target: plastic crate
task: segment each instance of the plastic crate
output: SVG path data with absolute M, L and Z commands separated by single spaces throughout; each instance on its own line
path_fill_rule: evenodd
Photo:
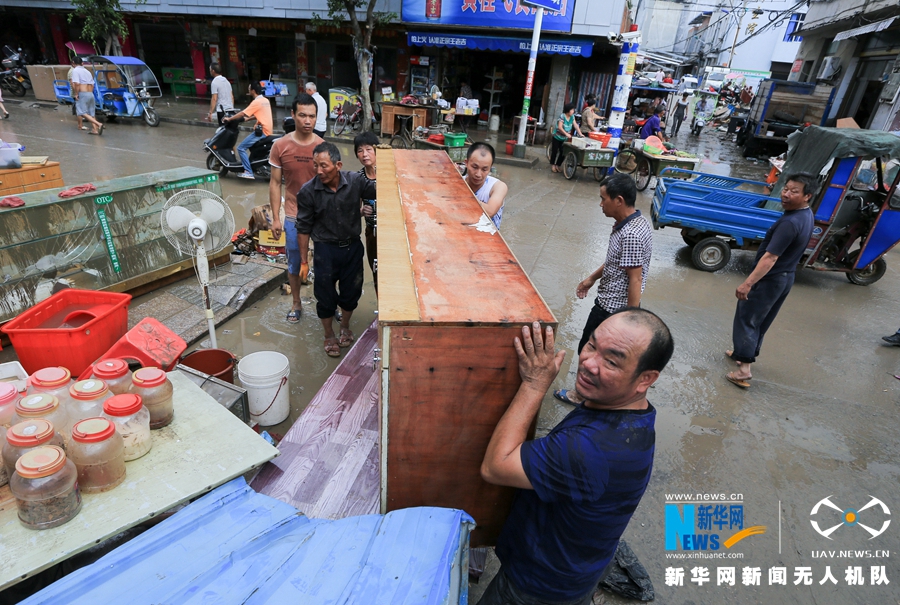
M 444 138 L 445 144 L 450 147 L 463 147 L 468 136 L 464 133 L 445 133 Z
M 127 332 L 128 310 L 132 295 L 89 290 L 67 289 L 61 291 L 24 312 L 2 327 L 2 331 L 9 336 L 21 364 L 29 374 L 44 367 L 53 366 L 66 367 L 74 376 L 78 376 L 82 371 L 99 358 Z

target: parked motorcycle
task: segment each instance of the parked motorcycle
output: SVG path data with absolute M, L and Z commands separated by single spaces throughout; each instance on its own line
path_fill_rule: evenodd
M 694 118 L 691 127 L 691 133 L 696 136 L 699 136 L 701 131 L 705 127 L 706 123 L 706 117 L 702 115 Z
M 208 170 L 218 172 L 222 178 L 229 172 L 238 173 L 243 173 L 244 169 L 241 161 L 235 150 L 239 134 L 239 124 L 245 120 L 241 119 L 227 122 L 218 128 L 212 137 L 204 141 L 203 148 L 208 154 L 206 165 Z M 250 167 L 256 177 L 268 180 L 271 175 L 269 157 L 272 145 L 279 137 L 275 135 L 271 135 L 258 140 L 249 150 Z
M 13 95 L 19 97 L 25 96 L 26 90 L 22 82 L 14 75 L 12 70 L 6 70 L 1 72 L 0 73 L 0 88 L 7 91 Z
M 26 68 L 26 62 L 24 53 L 20 47 L 17 51 L 13 50 L 10 46 L 6 45 L 3 50 L 5 57 L 2 62 L 4 70 L 11 70 L 15 78 L 22 84 L 25 89 L 32 90 L 32 84 Z
M 335 136 L 339 136 L 345 129 L 349 125 L 353 131 L 360 128 L 363 114 L 363 107 L 361 101 L 357 100 L 355 106 L 355 111 L 353 106 L 349 101 L 345 101 L 343 105 L 339 105 L 335 106 L 334 111 L 337 116 L 333 126 L 333 131 Z

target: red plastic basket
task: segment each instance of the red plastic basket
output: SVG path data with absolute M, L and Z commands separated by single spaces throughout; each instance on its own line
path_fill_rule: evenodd
M 29 374 L 47 366 L 64 366 L 76 377 L 101 356 L 127 332 L 128 309 L 132 296 L 127 294 L 87 290 L 67 289 L 61 291 L 24 312 L 3 326 L 1 330 L 9 336 L 20 362 Z

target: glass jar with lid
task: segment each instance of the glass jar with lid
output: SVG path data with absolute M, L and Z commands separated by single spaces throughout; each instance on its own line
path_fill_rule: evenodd
M 97 417 L 79 421 L 73 427 L 72 438 L 69 448 L 69 456 L 77 467 L 79 486 L 83 493 L 95 493 L 109 490 L 120 484 L 125 478 L 124 442 L 122 437 L 116 430 L 115 424 L 107 418 Z
M 132 393 L 113 396 L 105 402 L 103 417 L 107 418 L 114 423 L 124 442 L 124 460 L 129 461 L 139 458 L 149 452 L 152 446 L 149 411 L 144 407 L 140 396 Z
M 49 421 L 67 443 L 70 424 L 68 413 L 60 404 L 58 398 L 47 393 L 32 393 L 21 397 L 15 406 L 15 413 L 11 424 L 17 424 L 21 422 L 38 418 L 43 418 Z
M 22 455 L 35 448 L 50 445 L 63 447 L 64 443 L 62 437 L 48 420 L 41 418 L 35 418 L 16 424 L 7 431 L 5 444 L 0 455 L 7 473 L 11 476 L 15 469 L 16 462 Z
M 45 529 L 62 525 L 76 516 L 80 510 L 82 502 L 77 479 L 77 470 L 72 461 L 68 459 L 62 448 L 55 446 L 43 446 L 29 451 L 17 461 L 14 474 L 9 479 L 10 490 L 16 501 L 19 521 L 28 529 Z
M 68 412 L 72 424 L 84 419 L 98 417 L 102 414 L 103 405 L 112 395 L 104 381 L 96 378 L 77 382 L 70 387 L 69 392 L 71 403 Z
M 107 385 L 112 395 L 117 395 L 129 392 L 132 382 L 132 375 L 128 365 L 123 359 L 115 358 L 100 360 L 92 366 L 93 377 L 103 380 Z
M 32 393 L 36 392 L 52 394 L 58 398 L 63 408 L 68 408 L 68 402 L 70 401 L 69 388 L 72 383 L 72 379 L 70 371 L 66 368 L 62 367 L 47 367 L 39 370 L 32 374 L 28 380 L 29 386 L 26 393 Z
M 167 376 L 166 372 L 158 368 L 147 367 L 139 369 L 133 373 L 133 383 L 132 392 L 141 396 L 144 405 L 150 413 L 150 429 L 156 429 L 161 428 L 169 424 L 174 417 L 173 396 L 173 387 Z
M 14 415 L 16 401 L 20 398 L 16 388 L 12 383 L 6 382 L 0 382 L 0 425 L 8 425 L 12 423 L 12 419 Z

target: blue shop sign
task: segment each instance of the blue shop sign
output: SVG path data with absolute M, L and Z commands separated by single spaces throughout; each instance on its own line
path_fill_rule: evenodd
M 402 0 L 401 18 L 403 22 L 420 24 L 533 30 L 535 13 L 540 9 L 518 0 Z M 571 33 L 575 0 L 544 0 L 555 7 L 555 11 L 547 11 L 543 16 L 542 31 Z
M 531 40 L 524 38 L 500 38 L 496 37 L 450 33 L 408 32 L 408 45 L 413 46 L 426 46 L 476 50 L 510 51 L 528 53 L 531 48 Z M 544 54 L 562 54 L 575 56 L 590 57 L 592 53 L 593 41 L 581 39 L 541 39 L 539 45 L 538 52 Z

